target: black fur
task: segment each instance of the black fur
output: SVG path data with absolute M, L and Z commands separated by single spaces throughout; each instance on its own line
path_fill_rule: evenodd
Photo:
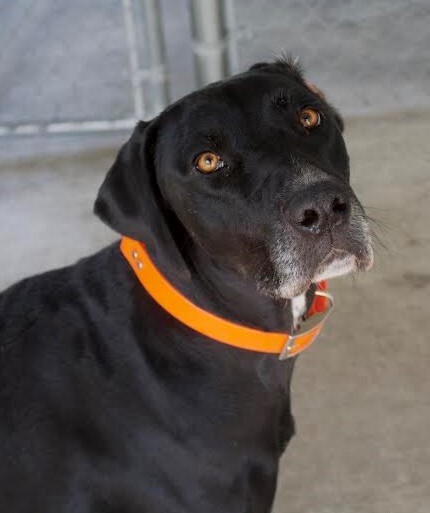
M 289 389 L 294 360 L 279 361 L 277 356 L 245 351 L 211 341 L 185 327 L 160 308 L 145 292 L 115 244 L 72 266 L 27 279 L 6 290 L 0 297 L 0 511 L 10 513 L 209 513 L 270 512 L 275 491 L 279 457 L 294 432 Z M 348 159 L 333 108 L 307 90 L 299 72 L 282 63 L 257 67 L 241 75 L 210 86 L 179 101 L 154 120 L 138 124 L 129 142 L 125 144 L 102 186 L 94 208 L 97 214 L 117 232 L 144 241 L 158 266 L 179 289 L 199 305 L 232 320 L 262 329 L 292 331 L 292 319 L 287 300 L 257 290 L 258 281 L 277 284 L 276 269 L 270 259 L 269 237 L 276 239 L 272 224 L 281 223 L 279 206 L 295 177 L 291 155 L 318 166 L 326 176 L 348 190 Z M 325 126 L 313 135 L 296 126 L 295 110 L 305 102 L 319 103 L 325 114 Z M 202 176 L 194 167 L 195 155 L 210 148 L 222 154 L 228 166 L 210 176 Z M 288 107 L 277 101 L 281 91 L 288 95 Z M 306 292 L 311 303 L 314 286 Z

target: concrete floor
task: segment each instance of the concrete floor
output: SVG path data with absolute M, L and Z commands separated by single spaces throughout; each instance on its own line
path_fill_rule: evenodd
M 378 248 L 375 269 L 366 276 L 336 280 L 331 285 L 336 297 L 335 312 L 322 336 L 312 349 L 300 357 L 293 382 L 293 404 L 298 432 L 283 458 L 275 513 L 428 513 L 430 509 L 430 343 L 430 313 L 428 305 L 430 286 L 430 179 L 429 112 L 407 112 L 381 117 L 348 120 L 346 136 L 351 156 L 354 187 L 370 215 L 378 221 L 375 227 L 388 249 Z M 91 215 L 92 201 L 124 135 L 106 137 L 80 136 L 53 139 L 4 139 L 0 141 L 0 270 L 0 289 L 21 277 L 68 263 L 99 248 L 116 237 Z

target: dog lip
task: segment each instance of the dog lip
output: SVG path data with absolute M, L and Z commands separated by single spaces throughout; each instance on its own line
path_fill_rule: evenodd
M 315 277 L 322 277 L 329 267 L 337 264 L 340 266 L 345 265 L 347 270 L 346 274 L 356 271 L 367 271 L 373 266 L 373 251 L 370 245 L 363 251 L 358 254 L 344 249 L 336 248 L 332 248 L 326 256 L 322 259 L 315 272 Z M 340 275 L 344 274 L 343 271 Z
M 335 261 L 344 259 L 351 256 L 355 256 L 356 261 L 357 257 L 350 252 L 342 249 L 336 248 L 332 248 L 326 256 L 322 260 L 318 266 L 316 272 L 318 274 Z
M 372 267 L 374 259 L 373 250 L 369 243 L 357 253 L 339 248 L 332 248 L 322 259 L 314 272 L 311 276 L 307 275 L 303 276 L 292 286 L 283 288 L 279 296 L 285 298 L 291 298 L 299 295 L 307 291 L 312 283 L 316 283 L 322 280 L 330 279 L 357 271 L 367 271 Z

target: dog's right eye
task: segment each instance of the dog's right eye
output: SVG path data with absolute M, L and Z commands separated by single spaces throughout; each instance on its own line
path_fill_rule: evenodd
M 200 172 L 205 173 L 211 173 L 223 167 L 224 163 L 219 156 L 212 152 L 205 152 L 200 154 L 197 158 L 195 162 L 195 166 Z
M 306 128 L 311 129 L 316 127 L 320 125 L 321 121 L 321 116 L 319 112 L 313 108 L 309 107 L 306 107 L 299 112 L 299 120 L 301 125 Z

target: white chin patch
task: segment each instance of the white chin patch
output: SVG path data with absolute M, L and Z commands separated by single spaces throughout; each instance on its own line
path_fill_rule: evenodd
M 296 329 L 300 323 L 303 316 L 306 312 L 306 297 L 304 293 L 302 295 L 296 296 L 291 299 L 291 305 L 294 325 L 294 329 Z
M 346 254 L 341 256 L 340 256 L 327 265 L 322 264 L 319 269 L 313 281 L 316 282 L 333 278 L 348 274 L 357 270 L 357 265 L 355 256 L 351 254 Z

